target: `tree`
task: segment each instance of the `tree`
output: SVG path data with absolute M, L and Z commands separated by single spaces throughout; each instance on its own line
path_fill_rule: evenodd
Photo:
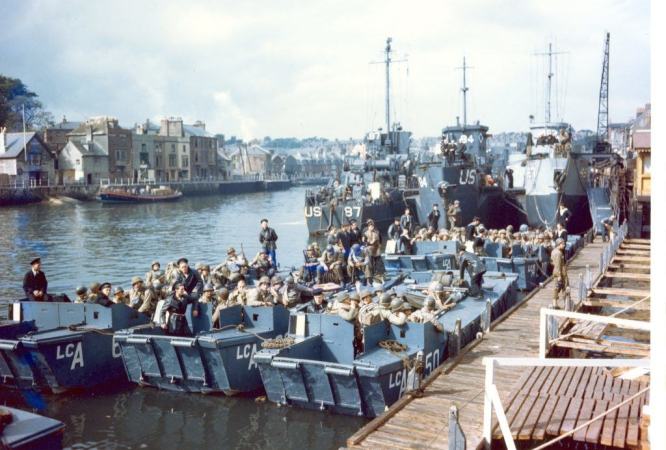
M 30 90 L 20 79 L 12 78 L 0 75 L 0 126 L 5 126 L 9 130 L 18 130 L 22 129 L 23 123 L 23 111 L 25 111 L 25 118 L 26 128 L 31 129 L 38 129 L 53 125 L 54 121 L 53 115 L 49 112 L 45 110 L 43 105 L 38 99 L 38 95 Z

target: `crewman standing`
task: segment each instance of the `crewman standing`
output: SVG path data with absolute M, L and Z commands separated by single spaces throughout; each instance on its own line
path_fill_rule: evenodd
M 269 227 L 268 223 L 268 219 L 265 218 L 260 221 L 261 226 L 261 230 L 259 234 L 259 241 L 263 248 L 269 253 L 273 266 L 273 267 L 277 267 L 276 250 L 276 241 L 278 240 L 278 236 L 273 228 Z
M 176 273 L 176 282 L 182 283 L 188 295 L 192 296 L 196 299 L 200 298 L 203 288 L 203 283 L 198 272 L 190 268 L 187 258 L 181 257 L 177 262 L 178 270 Z
M 413 231 L 415 226 L 414 219 L 409 208 L 405 208 L 404 214 L 401 216 L 400 221 L 400 225 L 404 231 L 406 229 L 411 234 Z
M 462 281 L 466 270 L 470 278 L 469 296 L 478 297 L 482 295 L 482 291 L 483 275 L 486 271 L 486 267 L 481 258 L 476 254 L 464 251 L 460 251 L 459 256 L 460 278 Z
M 565 242 L 561 239 L 557 239 L 556 243 L 556 247 L 551 253 L 551 259 L 553 266 L 553 277 L 555 284 L 553 298 L 553 308 L 558 309 L 559 307 L 558 303 L 559 301 L 560 293 L 565 293 L 569 283 L 567 270 L 564 253 L 565 249 Z
M 39 257 L 35 257 L 30 261 L 31 269 L 25 273 L 23 281 L 23 289 L 26 296 L 30 301 L 47 301 L 47 291 L 48 283 L 45 274 L 41 270 L 41 260 Z
M 439 228 L 439 222 L 441 215 L 437 204 L 435 203 L 434 203 L 431 211 L 428 215 L 428 226 L 433 228 L 436 232 Z
M 462 211 L 460 207 L 460 202 L 456 199 L 449 207 L 447 211 L 447 216 L 450 226 L 450 230 L 461 226 L 461 217 Z
M 376 228 L 373 220 L 369 219 L 367 223 L 367 228 L 364 234 L 364 238 L 366 245 L 366 249 L 368 256 L 368 263 L 366 266 L 366 280 L 369 282 L 379 279 L 384 272 L 381 257 L 381 251 L 380 247 L 381 241 L 380 234 Z

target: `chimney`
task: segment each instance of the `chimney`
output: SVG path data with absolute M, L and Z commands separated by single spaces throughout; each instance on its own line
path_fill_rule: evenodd
M 92 142 L 93 138 L 93 126 L 91 125 L 89 125 L 87 129 L 86 142 Z

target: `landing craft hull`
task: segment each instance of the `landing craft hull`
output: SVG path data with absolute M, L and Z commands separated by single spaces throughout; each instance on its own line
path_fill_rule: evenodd
M 140 195 L 120 193 L 100 193 L 99 200 L 105 203 L 145 203 L 168 202 L 177 201 L 184 195 L 179 192 L 172 195 L 155 196 L 151 195 Z
M 110 382 L 117 383 L 125 380 L 123 367 L 119 351 L 113 340 L 114 327 L 126 327 L 146 323 L 148 319 L 125 305 L 117 305 L 107 308 L 98 305 L 65 303 L 20 302 L 12 305 L 22 318 L 14 323 L 31 323 L 34 329 L 28 334 L 15 333 L 13 337 L 0 333 L 0 387 L 49 391 L 53 393 L 59 393 L 71 390 L 85 389 Z
M 200 332 L 193 337 L 168 336 L 158 327 L 119 331 L 114 337 L 120 348 L 127 376 L 131 382 L 168 391 L 192 393 L 222 393 L 229 395 L 245 392 L 261 391 L 262 385 L 259 371 L 253 357 L 264 340 L 273 338 L 286 332 L 289 313 L 283 308 L 242 307 L 236 306 L 222 310 L 220 330 Z M 209 305 L 201 304 L 200 317 L 205 321 L 210 312 Z M 198 325 L 190 318 L 195 332 Z M 255 326 L 245 320 L 253 321 Z
M 555 227 L 558 219 L 558 215 L 560 195 L 556 193 L 541 195 L 526 195 L 524 207 L 528 213 L 528 224 L 532 227 L 538 228 L 543 227 Z M 592 228 L 592 219 L 590 213 L 589 201 L 587 195 L 562 195 L 562 204 L 568 208 L 572 215 L 566 227 L 570 233 L 581 234 Z

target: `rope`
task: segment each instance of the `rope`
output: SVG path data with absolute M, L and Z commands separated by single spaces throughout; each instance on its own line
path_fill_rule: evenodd
M 400 358 L 403 362 L 403 366 L 408 370 L 414 368 L 417 373 L 421 374 L 423 371 L 423 362 L 415 356 L 411 361 L 406 353 L 408 347 L 406 344 L 393 340 L 385 340 L 377 342 L 379 347 L 388 351 Z
M 280 349 L 291 346 L 295 343 L 295 339 L 293 337 L 287 336 L 288 337 L 269 339 L 264 339 L 260 347 L 267 349 Z M 256 335 L 256 333 L 255 336 L 260 337 Z
M 598 420 L 638 397 L 649 390 L 650 387 L 648 386 L 638 392 L 625 400 L 593 418 L 582 424 L 574 428 L 568 432 L 557 437 L 531 450 L 540 450 L 546 448 L 563 439 L 573 434 L 577 431 L 588 426 L 594 422 Z

